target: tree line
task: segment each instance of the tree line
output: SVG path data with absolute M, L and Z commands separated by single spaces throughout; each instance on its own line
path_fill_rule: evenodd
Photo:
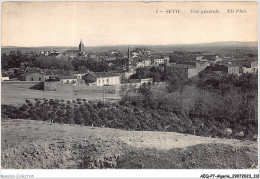
M 15 51 L 11 51 L 9 54 L 3 53 L 1 57 L 2 67 L 1 65 L 2 70 L 7 70 L 10 68 L 19 68 L 23 62 L 25 67 L 34 67 L 44 69 L 58 69 L 66 71 L 70 71 L 75 70 L 77 71 L 88 70 L 96 72 L 115 70 L 119 67 L 123 67 L 125 63 L 126 59 L 118 59 L 110 61 L 106 61 L 105 59 L 101 60 L 95 59 L 91 59 L 87 57 L 81 58 L 68 59 L 66 56 L 62 56 L 59 58 L 54 57 L 56 56 L 45 56 L 34 54 L 24 54 L 19 50 Z M 110 62 L 113 65 L 109 65 Z

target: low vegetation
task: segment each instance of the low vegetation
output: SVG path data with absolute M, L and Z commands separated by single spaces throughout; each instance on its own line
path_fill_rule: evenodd
M 114 104 L 98 102 L 89 102 L 85 99 L 78 99 L 73 101 L 55 100 L 38 100 L 32 101 L 26 100 L 26 104 L 19 107 L 15 107 L 10 105 L 2 105 L 2 114 L 13 119 L 19 118 L 35 120 L 49 121 L 55 123 L 77 124 L 81 125 L 114 128 L 129 130 L 167 131 L 183 133 L 204 136 L 234 138 L 240 139 L 245 138 L 252 140 L 257 132 L 257 75 L 251 74 L 246 74 L 239 77 L 230 75 L 224 76 L 217 76 L 210 73 L 203 73 L 196 79 L 185 81 L 177 81 L 170 83 L 163 89 L 157 89 L 150 86 L 142 86 L 137 90 L 131 91 L 124 93 L 120 104 Z

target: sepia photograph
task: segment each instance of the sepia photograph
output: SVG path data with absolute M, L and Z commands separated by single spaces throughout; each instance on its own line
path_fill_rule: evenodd
M 121 169 L 169 169 L 174 172 L 179 169 L 240 169 L 258 170 L 258 3 L 254 1 L 221 1 L 217 2 L 193 1 L 81 1 L 5 1 L 1 3 L 1 170 L 10 169 L 112 169 L 115 173 Z M 259 178 L 259 174 L 241 173 L 236 172 L 225 176 L 213 171 L 211 177 L 203 170 L 195 177 L 204 178 L 225 177 Z M 28 172 L 27 175 L 0 175 L 7 178 L 38 178 Z

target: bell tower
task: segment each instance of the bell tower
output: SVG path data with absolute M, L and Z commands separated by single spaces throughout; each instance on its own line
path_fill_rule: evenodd
M 84 49 L 84 45 L 82 39 L 81 40 L 79 46 L 79 53 L 83 53 Z

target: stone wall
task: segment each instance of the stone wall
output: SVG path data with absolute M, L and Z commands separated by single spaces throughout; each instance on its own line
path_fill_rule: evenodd
M 88 86 L 85 84 L 80 85 L 66 84 L 61 84 L 58 82 L 45 82 L 44 85 L 44 90 L 47 91 L 67 92 L 80 92 L 97 93 L 103 93 L 103 91 L 107 93 L 113 93 L 113 95 L 116 91 L 116 87 L 114 86 Z
M 38 82 L 34 81 L 5 81 L 1 83 L 7 86 L 10 85 L 10 87 L 24 88 L 29 89 L 33 86 L 39 83 L 39 80 Z

